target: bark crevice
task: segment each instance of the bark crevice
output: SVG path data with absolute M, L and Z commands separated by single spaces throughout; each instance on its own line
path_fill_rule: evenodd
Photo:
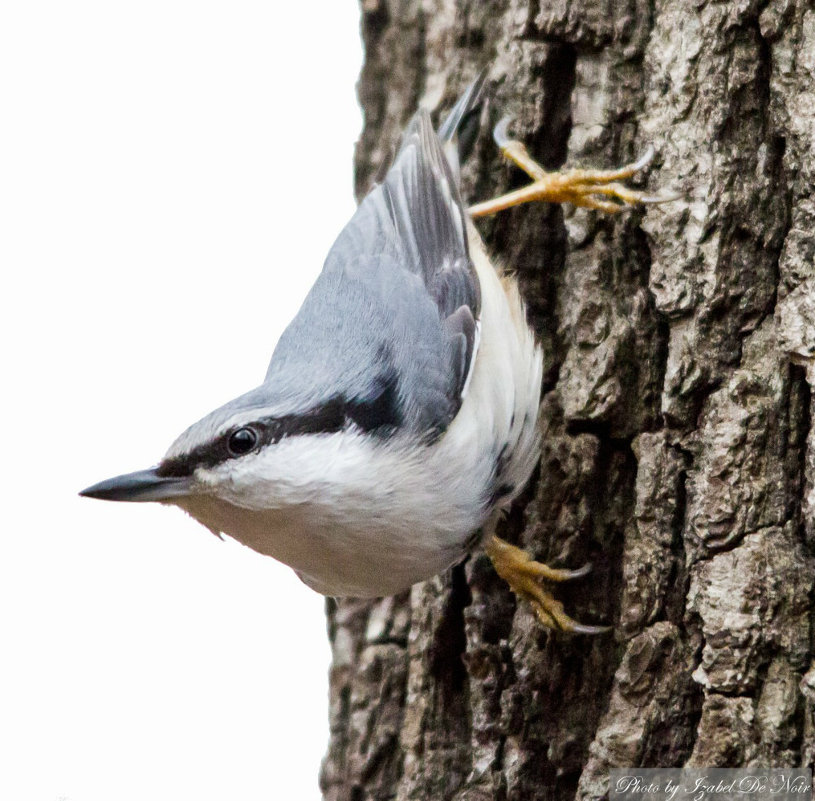
M 528 492 L 502 525 L 502 535 L 552 563 L 575 568 L 588 559 L 596 566 L 590 578 L 556 590 L 572 616 L 588 622 L 614 620 L 615 634 L 596 638 L 551 636 L 513 597 L 482 555 L 394 600 L 329 605 L 329 630 L 335 654 L 331 683 L 331 742 L 321 780 L 327 801 L 603 798 L 611 766 L 661 765 L 810 764 L 815 760 L 815 570 L 815 433 L 812 426 L 815 343 L 815 11 L 803 0 L 689 4 L 658 0 L 483 0 L 364 0 L 362 29 L 367 53 L 358 91 L 367 122 L 356 152 L 358 191 L 366 187 L 419 102 L 443 110 L 480 68 L 490 64 L 492 120 L 511 113 L 514 132 L 545 166 L 611 166 L 635 158 L 653 144 L 658 156 L 639 180 L 643 186 L 676 190 L 681 198 L 671 205 L 606 218 L 585 210 L 531 206 L 478 222 L 488 246 L 517 276 L 545 356 L 541 468 Z M 465 197 L 479 201 L 527 181 L 501 160 L 485 128 L 462 175 Z

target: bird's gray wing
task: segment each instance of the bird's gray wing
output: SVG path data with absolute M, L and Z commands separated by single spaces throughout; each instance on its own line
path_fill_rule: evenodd
M 479 283 L 468 253 L 465 210 L 460 199 L 457 182 L 426 112 L 418 112 L 406 131 L 398 154 L 384 181 L 368 194 L 331 249 L 322 272 L 294 320 L 282 335 L 268 369 L 264 386 L 296 409 L 341 402 L 348 417 L 363 428 L 385 433 L 406 428 L 430 439 L 444 431 L 459 409 L 474 352 L 480 300 Z

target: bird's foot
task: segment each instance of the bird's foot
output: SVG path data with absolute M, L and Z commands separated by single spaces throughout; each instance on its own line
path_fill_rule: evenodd
M 556 600 L 542 585 L 542 581 L 561 582 L 585 576 L 591 570 L 588 564 L 577 570 L 554 569 L 545 564 L 536 561 L 525 551 L 506 542 L 493 535 L 487 543 L 485 550 L 492 561 L 498 575 L 505 580 L 516 594 L 530 603 L 539 621 L 544 625 L 554 630 L 578 634 L 599 634 L 610 630 L 609 626 L 596 626 L 582 624 L 572 619 L 565 613 L 562 603 Z
M 647 166 L 655 155 L 651 146 L 639 160 L 614 170 L 595 170 L 575 169 L 549 173 L 530 156 L 523 143 L 509 138 L 507 131 L 511 119 L 503 118 L 494 129 L 494 138 L 503 155 L 534 179 L 532 184 L 501 196 L 470 207 L 469 212 L 472 217 L 486 216 L 528 202 L 568 203 L 615 214 L 626 207 L 666 202 L 677 199 L 678 195 L 651 195 L 645 192 L 630 188 L 619 182 L 630 178 Z

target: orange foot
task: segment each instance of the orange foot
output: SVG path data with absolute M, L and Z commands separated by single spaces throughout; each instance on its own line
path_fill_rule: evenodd
M 639 160 L 615 170 L 593 170 L 575 169 L 549 173 L 531 157 L 523 143 L 509 138 L 506 132 L 511 119 L 504 117 L 494 129 L 494 138 L 503 155 L 514 163 L 533 179 L 532 184 L 501 196 L 470 207 L 469 212 L 472 217 L 484 216 L 529 202 L 567 203 L 615 214 L 625 208 L 638 205 L 662 203 L 677 199 L 677 195 L 654 196 L 618 183 L 632 177 L 650 163 L 654 156 L 654 150 L 651 146 Z
M 578 634 L 598 634 L 609 631 L 611 627 L 580 624 L 565 613 L 562 603 L 556 600 L 542 585 L 542 581 L 561 582 L 585 576 L 591 570 L 588 564 L 577 570 L 554 569 L 545 564 L 533 560 L 529 554 L 497 537 L 492 536 L 484 549 L 492 561 L 497 573 L 508 583 L 515 594 L 529 602 L 540 622 L 551 629 Z

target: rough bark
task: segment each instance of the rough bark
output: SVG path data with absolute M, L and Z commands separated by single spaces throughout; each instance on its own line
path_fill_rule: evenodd
M 361 20 L 367 57 L 358 88 L 366 123 L 357 151 L 358 190 L 362 193 L 418 104 L 446 107 L 480 67 L 491 63 L 493 113 L 512 113 L 515 131 L 545 166 L 613 166 L 635 158 L 651 143 L 658 154 L 642 183 L 682 193 L 675 204 L 609 217 L 586 211 L 543 206 L 518 208 L 479 224 L 491 249 L 519 275 L 533 324 L 545 348 L 546 379 L 540 421 L 545 440 L 539 475 L 501 532 L 552 564 L 574 567 L 592 561 L 592 578 L 557 590 L 568 611 L 585 622 L 613 622 L 612 636 L 553 637 L 519 604 L 480 555 L 402 596 L 369 603 L 328 603 L 329 629 L 334 657 L 331 678 L 331 742 L 321 776 L 327 801 L 600 798 L 611 766 L 811 765 L 815 756 L 815 669 L 812 639 L 815 459 L 811 386 L 815 370 L 815 6 L 802 0 L 681 2 L 666 0 L 363 0 Z M 485 131 L 465 172 L 465 193 L 476 201 L 524 183 L 524 176 L 502 162 Z

